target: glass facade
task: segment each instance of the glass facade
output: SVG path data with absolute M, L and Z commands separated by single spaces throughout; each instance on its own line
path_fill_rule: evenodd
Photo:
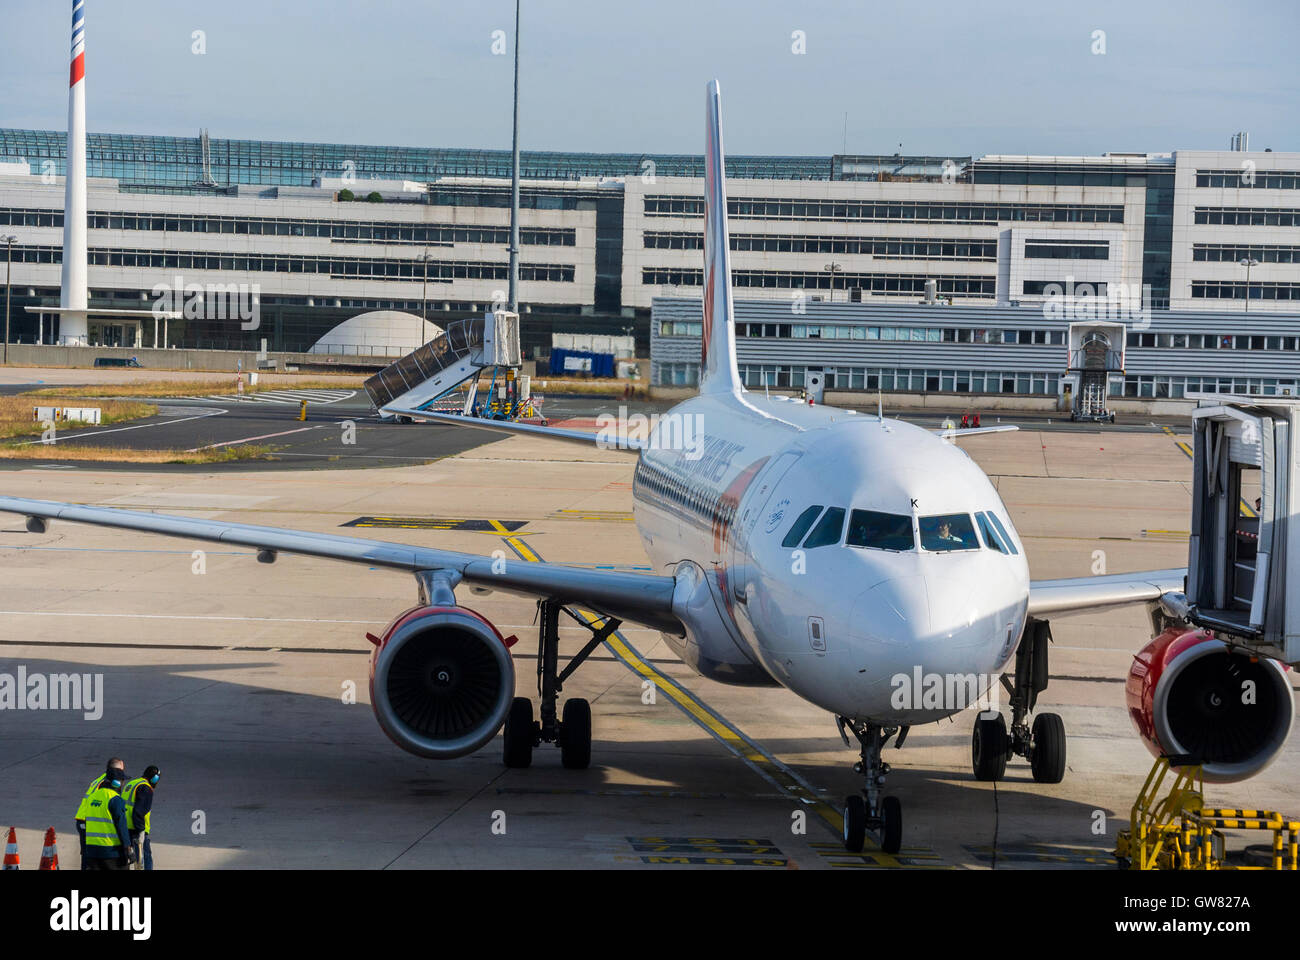
M 1154 174 L 1147 177 L 1144 221 L 1142 283 L 1150 286 L 1150 300 L 1152 308 L 1165 309 L 1169 307 L 1172 252 L 1174 185 L 1173 174 Z
M 1120 204 L 1072 204 L 974 203 L 913 201 L 784 199 L 780 198 L 735 198 L 728 200 L 728 217 L 744 220 L 904 222 L 932 223 L 955 222 L 994 225 L 1003 222 L 1044 222 L 1123 223 L 1124 207 Z M 678 195 L 657 195 L 644 197 L 644 213 L 648 217 L 704 218 L 704 198 Z
M 119 179 L 125 187 L 187 193 L 213 192 L 230 185 L 310 186 L 315 177 L 354 173 L 358 179 L 406 179 L 425 182 L 447 177 L 511 177 L 511 151 L 235 140 L 91 133 L 87 137 L 88 176 Z M 683 155 L 521 151 L 521 177 L 528 179 L 570 180 L 585 177 L 622 177 L 639 176 L 704 177 L 703 156 Z M 34 172 L 62 176 L 65 169 L 66 133 L 0 128 L 0 160 L 27 159 Z M 728 178 L 826 180 L 831 177 L 831 159 L 826 157 L 728 156 L 726 164 Z
M 809 369 L 823 372 L 825 386 L 828 390 L 901 392 L 1006 393 L 1055 396 L 1059 393 L 1060 374 L 1056 372 L 1010 372 L 932 368 L 904 368 L 859 366 L 811 367 L 806 365 L 743 363 L 738 368 L 747 389 L 804 387 Z

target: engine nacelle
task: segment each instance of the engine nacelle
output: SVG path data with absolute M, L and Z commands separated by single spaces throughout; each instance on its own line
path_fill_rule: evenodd
M 1151 754 L 1187 754 L 1201 759 L 1206 782 L 1233 782 L 1250 777 L 1265 769 L 1283 747 L 1290 733 L 1294 712 L 1293 693 L 1284 667 L 1276 661 L 1235 652 L 1208 632 L 1184 627 L 1169 627 L 1135 655 L 1126 684 L 1126 699 L 1130 717 Z
M 504 724 L 515 690 L 513 661 L 506 641 L 489 621 L 463 606 L 415 607 L 398 616 L 379 638 L 369 637 L 376 646 L 371 658 L 370 689 L 373 710 L 383 731 L 403 750 L 428 758 L 447 759 L 471 753 L 490 741 Z

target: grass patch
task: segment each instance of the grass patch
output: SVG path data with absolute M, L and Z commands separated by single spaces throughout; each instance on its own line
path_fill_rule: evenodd
M 83 462 L 166 464 L 207 464 L 266 458 L 275 448 L 264 445 L 237 445 L 197 451 L 136 449 L 92 446 L 87 444 L 59 442 L 54 444 L 35 443 L 19 444 L 8 443 L 0 444 L 0 459 Z
M 210 394 L 225 394 L 236 395 L 236 385 L 233 375 L 219 379 L 142 381 L 118 384 L 107 383 L 80 387 L 49 387 L 27 392 L 21 396 L 32 398 L 45 398 L 60 397 L 77 399 L 114 397 L 139 398 L 158 398 Z M 275 382 L 261 381 L 256 385 L 245 384 L 245 394 L 284 390 L 361 389 L 365 378 L 304 379 Z
M 84 405 L 79 401 L 71 405 L 60 402 L 68 394 L 56 392 L 35 400 L 32 393 L 0 397 L 0 439 L 42 435 L 43 427 L 41 423 L 32 419 L 34 406 L 45 406 Z M 157 413 L 157 405 L 135 401 L 103 401 L 93 404 L 101 409 L 101 426 L 148 417 Z M 73 433 L 82 428 L 95 426 L 90 424 L 79 425 L 74 421 L 57 424 L 58 433 Z
M 641 381 L 569 379 L 550 377 L 534 377 L 531 382 L 532 391 L 544 397 L 549 394 L 564 395 L 623 397 L 629 384 L 633 387 L 633 399 L 643 399 L 648 397 L 648 390 L 645 384 Z

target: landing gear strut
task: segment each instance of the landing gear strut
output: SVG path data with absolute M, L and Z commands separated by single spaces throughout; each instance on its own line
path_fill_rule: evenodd
M 1066 755 L 1066 741 L 1063 723 L 1059 715 L 1047 713 L 1036 716 L 1031 727 L 1028 718 L 1036 703 L 1037 695 L 1048 686 L 1048 646 L 1052 637 L 1048 621 L 1030 618 L 1016 653 L 1014 680 L 1003 677 L 1002 683 L 1009 693 L 1012 716 L 1010 732 L 1001 714 L 982 714 L 977 718 L 972 735 L 972 766 L 976 779 L 995 782 L 1004 776 L 1008 758 L 1013 754 L 1029 760 L 1034 780 L 1041 783 L 1060 783 L 1064 776 Z
M 843 812 L 844 828 L 843 837 L 845 848 L 851 852 L 861 852 L 868 830 L 878 835 L 881 848 L 887 854 L 897 854 L 901 846 L 902 824 L 901 804 L 898 798 L 880 796 L 891 766 L 881 759 L 882 747 L 898 733 L 897 746 L 901 746 L 908 728 L 887 727 L 836 717 L 842 736 L 848 744 L 846 730 L 852 732 L 861 745 L 861 759 L 853 768 L 863 775 L 865 783 L 861 795 L 847 796 Z
M 531 699 L 524 697 L 514 697 L 503 732 L 505 766 L 513 768 L 529 767 L 533 749 L 543 743 L 558 743 L 563 766 L 570 769 L 586 769 L 591 763 L 591 709 L 586 699 L 574 698 L 565 701 L 561 718 L 557 705 L 564 681 L 622 624 L 611 616 L 597 625 L 580 618 L 554 598 L 538 601 L 539 617 L 538 684 L 540 720 L 534 721 Z M 559 614 L 562 610 L 593 633 L 591 639 L 560 671 L 559 666 Z

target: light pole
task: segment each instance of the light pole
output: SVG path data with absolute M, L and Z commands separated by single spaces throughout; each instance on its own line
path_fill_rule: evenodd
M 842 265 L 837 262 L 832 262 L 824 266 L 825 271 L 831 274 L 830 291 L 829 299 L 833 304 L 834 300 L 834 279 L 835 275 L 843 270 Z
M 519 313 L 518 297 L 520 229 L 519 224 L 520 212 L 520 158 L 518 128 L 519 106 L 519 46 L 520 2 L 516 0 L 514 46 L 513 116 L 510 235 L 508 278 L 508 309 L 512 312 Z
M 1246 267 L 1245 307 L 1243 312 L 1248 312 L 1249 306 L 1250 276 L 1250 271 L 1251 267 L 1259 264 L 1258 260 L 1252 257 L 1246 257 L 1238 261 L 1239 265 Z
M 7 365 L 7 349 L 10 338 L 10 314 L 12 245 L 18 240 L 15 235 L 0 237 L 0 242 L 4 242 L 7 248 L 6 267 L 6 292 L 5 315 L 5 333 L 3 353 L 3 363 Z

